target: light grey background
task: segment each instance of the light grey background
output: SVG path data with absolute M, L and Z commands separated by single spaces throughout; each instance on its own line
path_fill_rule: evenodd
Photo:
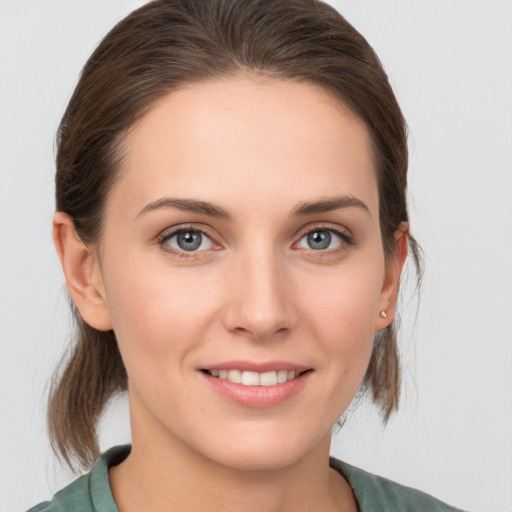
M 333 441 L 333 454 L 350 462 L 433 494 L 442 499 L 469 510 L 494 512 L 512 510 L 512 7 L 511 0 L 340 0 L 331 2 L 366 36 L 381 58 L 389 74 L 410 126 L 411 165 L 410 169 L 412 230 L 425 248 L 427 269 L 418 317 L 414 327 L 415 305 L 406 300 L 401 343 L 405 361 L 404 393 L 401 411 L 384 430 L 375 412 L 362 405 Z M 44 404 L 49 375 L 65 347 L 69 320 L 61 273 L 51 240 L 50 224 L 53 211 L 54 133 L 84 61 L 109 28 L 142 1 L 130 0 L 0 0 L 0 511 L 19 511 L 49 497 L 71 479 L 51 458 L 45 433 Z M 125 401 L 114 404 L 102 427 L 101 448 L 130 440 Z

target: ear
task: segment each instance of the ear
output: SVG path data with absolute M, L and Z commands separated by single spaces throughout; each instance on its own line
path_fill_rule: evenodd
M 400 278 L 407 255 L 408 249 L 408 222 L 402 221 L 394 235 L 394 251 L 386 265 L 383 286 L 381 292 L 378 311 L 376 312 L 375 331 L 380 331 L 387 327 L 392 322 L 396 312 L 396 308 Z M 382 311 L 385 315 L 381 316 Z
M 66 214 L 62 212 L 56 212 L 53 219 L 53 237 L 56 248 L 65 276 L 68 289 L 76 306 L 85 322 L 94 328 L 103 331 L 111 330 L 112 326 L 105 293 L 101 271 L 96 250 L 85 245 L 80 239 L 76 233 L 72 219 Z

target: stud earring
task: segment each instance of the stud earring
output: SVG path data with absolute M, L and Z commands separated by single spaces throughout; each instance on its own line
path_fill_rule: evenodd
M 381 310 L 383 311 L 380 311 L 379 315 L 381 316 L 379 317 L 386 318 L 387 318 L 387 312 L 385 310 Z

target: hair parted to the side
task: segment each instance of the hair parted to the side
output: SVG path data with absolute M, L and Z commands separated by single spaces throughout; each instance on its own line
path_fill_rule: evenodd
M 381 235 L 386 258 L 392 254 L 395 231 L 402 221 L 408 221 L 406 198 L 408 154 L 406 125 L 382 65 L 367 41 L 332 7 L 318 0 L 155 0 L 134 11 L 112 29 L 87 61 L 60 125 L 57 138 L 56 208 L 71 217 L 78 235 L 85 244 L 93 246 L 101 236 L 105 202 L 122 166 L 122 141 L 127 131 L 159 98 L 187 83 L 242 74 L 311 82 L 326 88 L 363 120 L 372 138 L 379 190 Z M 87 325 L 73 307 L 78 331 L 69 356 L 56 376 L 50 393 L 49 430 L 53 448 L 71 467 L 89 467 L 99 454 L 96 425 L 106 403 L 113 394 L 127 389 L 127 377 L 113 331 L 101 332 Z M 370 390 L 386 421 L 399 404 L 400 372 L 394 324 L 375 336 L 374 349 L 362 387 Z M 409 233 L 410 247 L 418 273 L 420 269 L 420 254 L 416 243 Z

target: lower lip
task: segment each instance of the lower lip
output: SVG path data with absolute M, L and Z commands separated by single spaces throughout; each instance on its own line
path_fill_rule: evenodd
M 282 403 L 290 399 L 299 393 L 305 386 L 312 372 L 313 371 L 306 371 L 299 376 L 292 380 L 272 386 L 248 386 L 213 377 L 200 371 L 202 377 L 219 393 L 238 404 L 248 407 L 255 407 L 260 408 L 271 407 Z

